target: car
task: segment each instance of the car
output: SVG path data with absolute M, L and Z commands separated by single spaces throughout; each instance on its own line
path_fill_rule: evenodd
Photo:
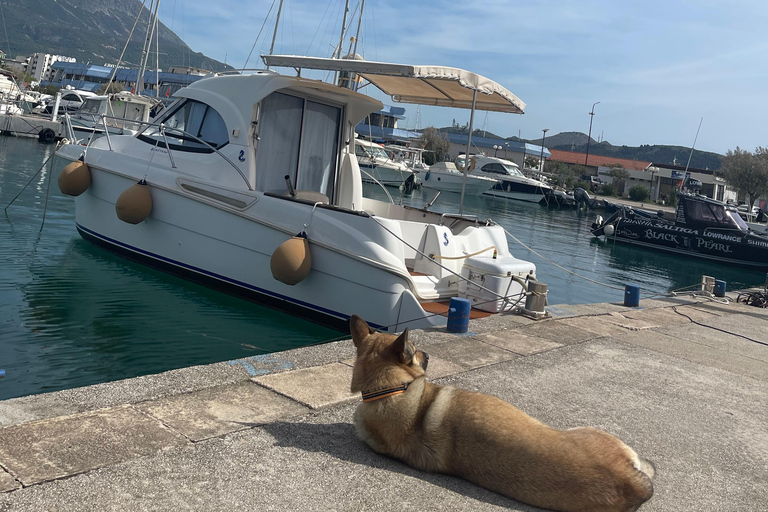
M 589 187 L 591 192 L 595 192 L 603 185 L 603 181 L 596 176 L 592 175 L 582 175 L 580 180 L 589 183 Z

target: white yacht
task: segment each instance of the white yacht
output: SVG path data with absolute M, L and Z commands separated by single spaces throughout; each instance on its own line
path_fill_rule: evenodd
M 82 106 L 76 111 L 62 118 L 63 133 L 67 133 L 71 140 L 86 141 L 94 135 L 104 135 L 105 126 L 111 135 L 135 134 L 147 124 L 155 107 L 160 104 L 159 100 L 125 91 L 107 95 L 91 96 L 86 98 Z
M 362 139 L 358 138 L 355 141 L 355 153 L 362 176 L 363 182 L 370 183 L 379 183 L 383 185 L 399 187 L 404 184 L 408 178 L 414 179 L 414 183 L 418 183 L 413 171 L 404 162 L 395 160 L 390 153 L 388 153 L 382 145 Z
M 101 136 L 88 146 L 64 144 L 56 154 L 72 162 L 59 175 L 59 187 L 74 198 L 76 227 L 83 238 L 132 259 L 206 285 L 345 330 L 352 314 L 362 315 L 373 327 L 388 331 L 445 325 L 449 298 L 461 296 L 471 300 L 477 314 L 490 314 L 523 306 L 528 279 L 535 278 L 535 265 L 510 255 L 505 229 L 489 221 L 405 207 L 364 197 L 361 172 L 355 154 L 354 126 L 369 113 L 382 109 L 380 101 L 336 85 L 261 69 L 255 72 L 212 75 L 176 92 L 176 101 L 156 120 L 134 135 Z M 508 90 L 486 78 L 460 69 L 291 56 L 269 55 L 262 58 L 269 67 L 339 71 L 354 74 L 393 97 L 411 102 L 519 113 L 526 106 Z
M 431 166 L 422 179 L 422 187 L 424 188 L 450 192 L 461 193 L 463 186 L 466 195 L 481 195 L 499 183 L 496 179 L 483 176 L 467 175 L 465 180 L 464 174 L 458 170 L 453 162 L 438 162 Z
M 469 175 L 493 178 L 497 180 L 497 184 L 483 193 L 485 195 L 532 202 L 539 202 L 544 196 L 547 191 L 551 190 L 551 186 L 541 181 L 525 176 L 514 162 L 499 158 L 482 155 L 470 155 Z M 463 159 L 464 155 L 459 155 L 459 159 Z

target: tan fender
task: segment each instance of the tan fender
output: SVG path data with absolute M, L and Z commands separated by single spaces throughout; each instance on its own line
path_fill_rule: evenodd
M 283 243 L 273 252 L 270 263 L 270 267 L 273 277 L 277 280 L 289 285 L 294 285 L 302 281 L 308 274 L 311 268 L 311 254 L 309 248 L 309 242 L 305 235 L 299 235 L 292 238 Z
M 73 196 L 78 196 L 87 190 L 91 183 L 91 177 L 88 165 L 79 160 L 69 163 L 60 173 L 58 179 L 58 185 L 61 192 L 66 195 Z
M 125 190 L 118 198 L 115 204 L 116 213 L 119 219 L 127 223 L 136 224 L 143 222 L 150 214 L 152 209 L 152 199 L 147 184 L 145 180 L 142 180 Z

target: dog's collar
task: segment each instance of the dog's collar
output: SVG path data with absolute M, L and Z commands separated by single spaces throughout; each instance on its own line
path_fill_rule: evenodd
M 398 386 L 382 388 L 370 391 L 365 391 L 361 393 L 363 402 L 370 402 L 404 393 L 408 388 L 411 383 L 405 383 Z

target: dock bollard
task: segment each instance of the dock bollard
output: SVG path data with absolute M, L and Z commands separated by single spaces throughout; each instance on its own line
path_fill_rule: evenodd
M 640 289 L 638 285 L 632 284 L 626 284 L 625 287 L 624 302 L 624 306 L 629 307 L 639 307 L 639 295 Z
M 525 309 L 532 312 L 543 314 L 545 310 L 547 294 L 547 284 L 534 280 L 528 282 L 528 291 L 531 292 L 526 298 Z
M 447 329 L 449 332 L 464 333 L 468 332 L 468 324 L 470 316 L 471 302 L 469 299 L 455 297 L 450 299 L 448 314 Z
M 715 280 L 715 284 L 714 286 L 713 293 L 715 297 L 723 297 L 725 296 L 726 288 L 726 282 L 721 280 Z

